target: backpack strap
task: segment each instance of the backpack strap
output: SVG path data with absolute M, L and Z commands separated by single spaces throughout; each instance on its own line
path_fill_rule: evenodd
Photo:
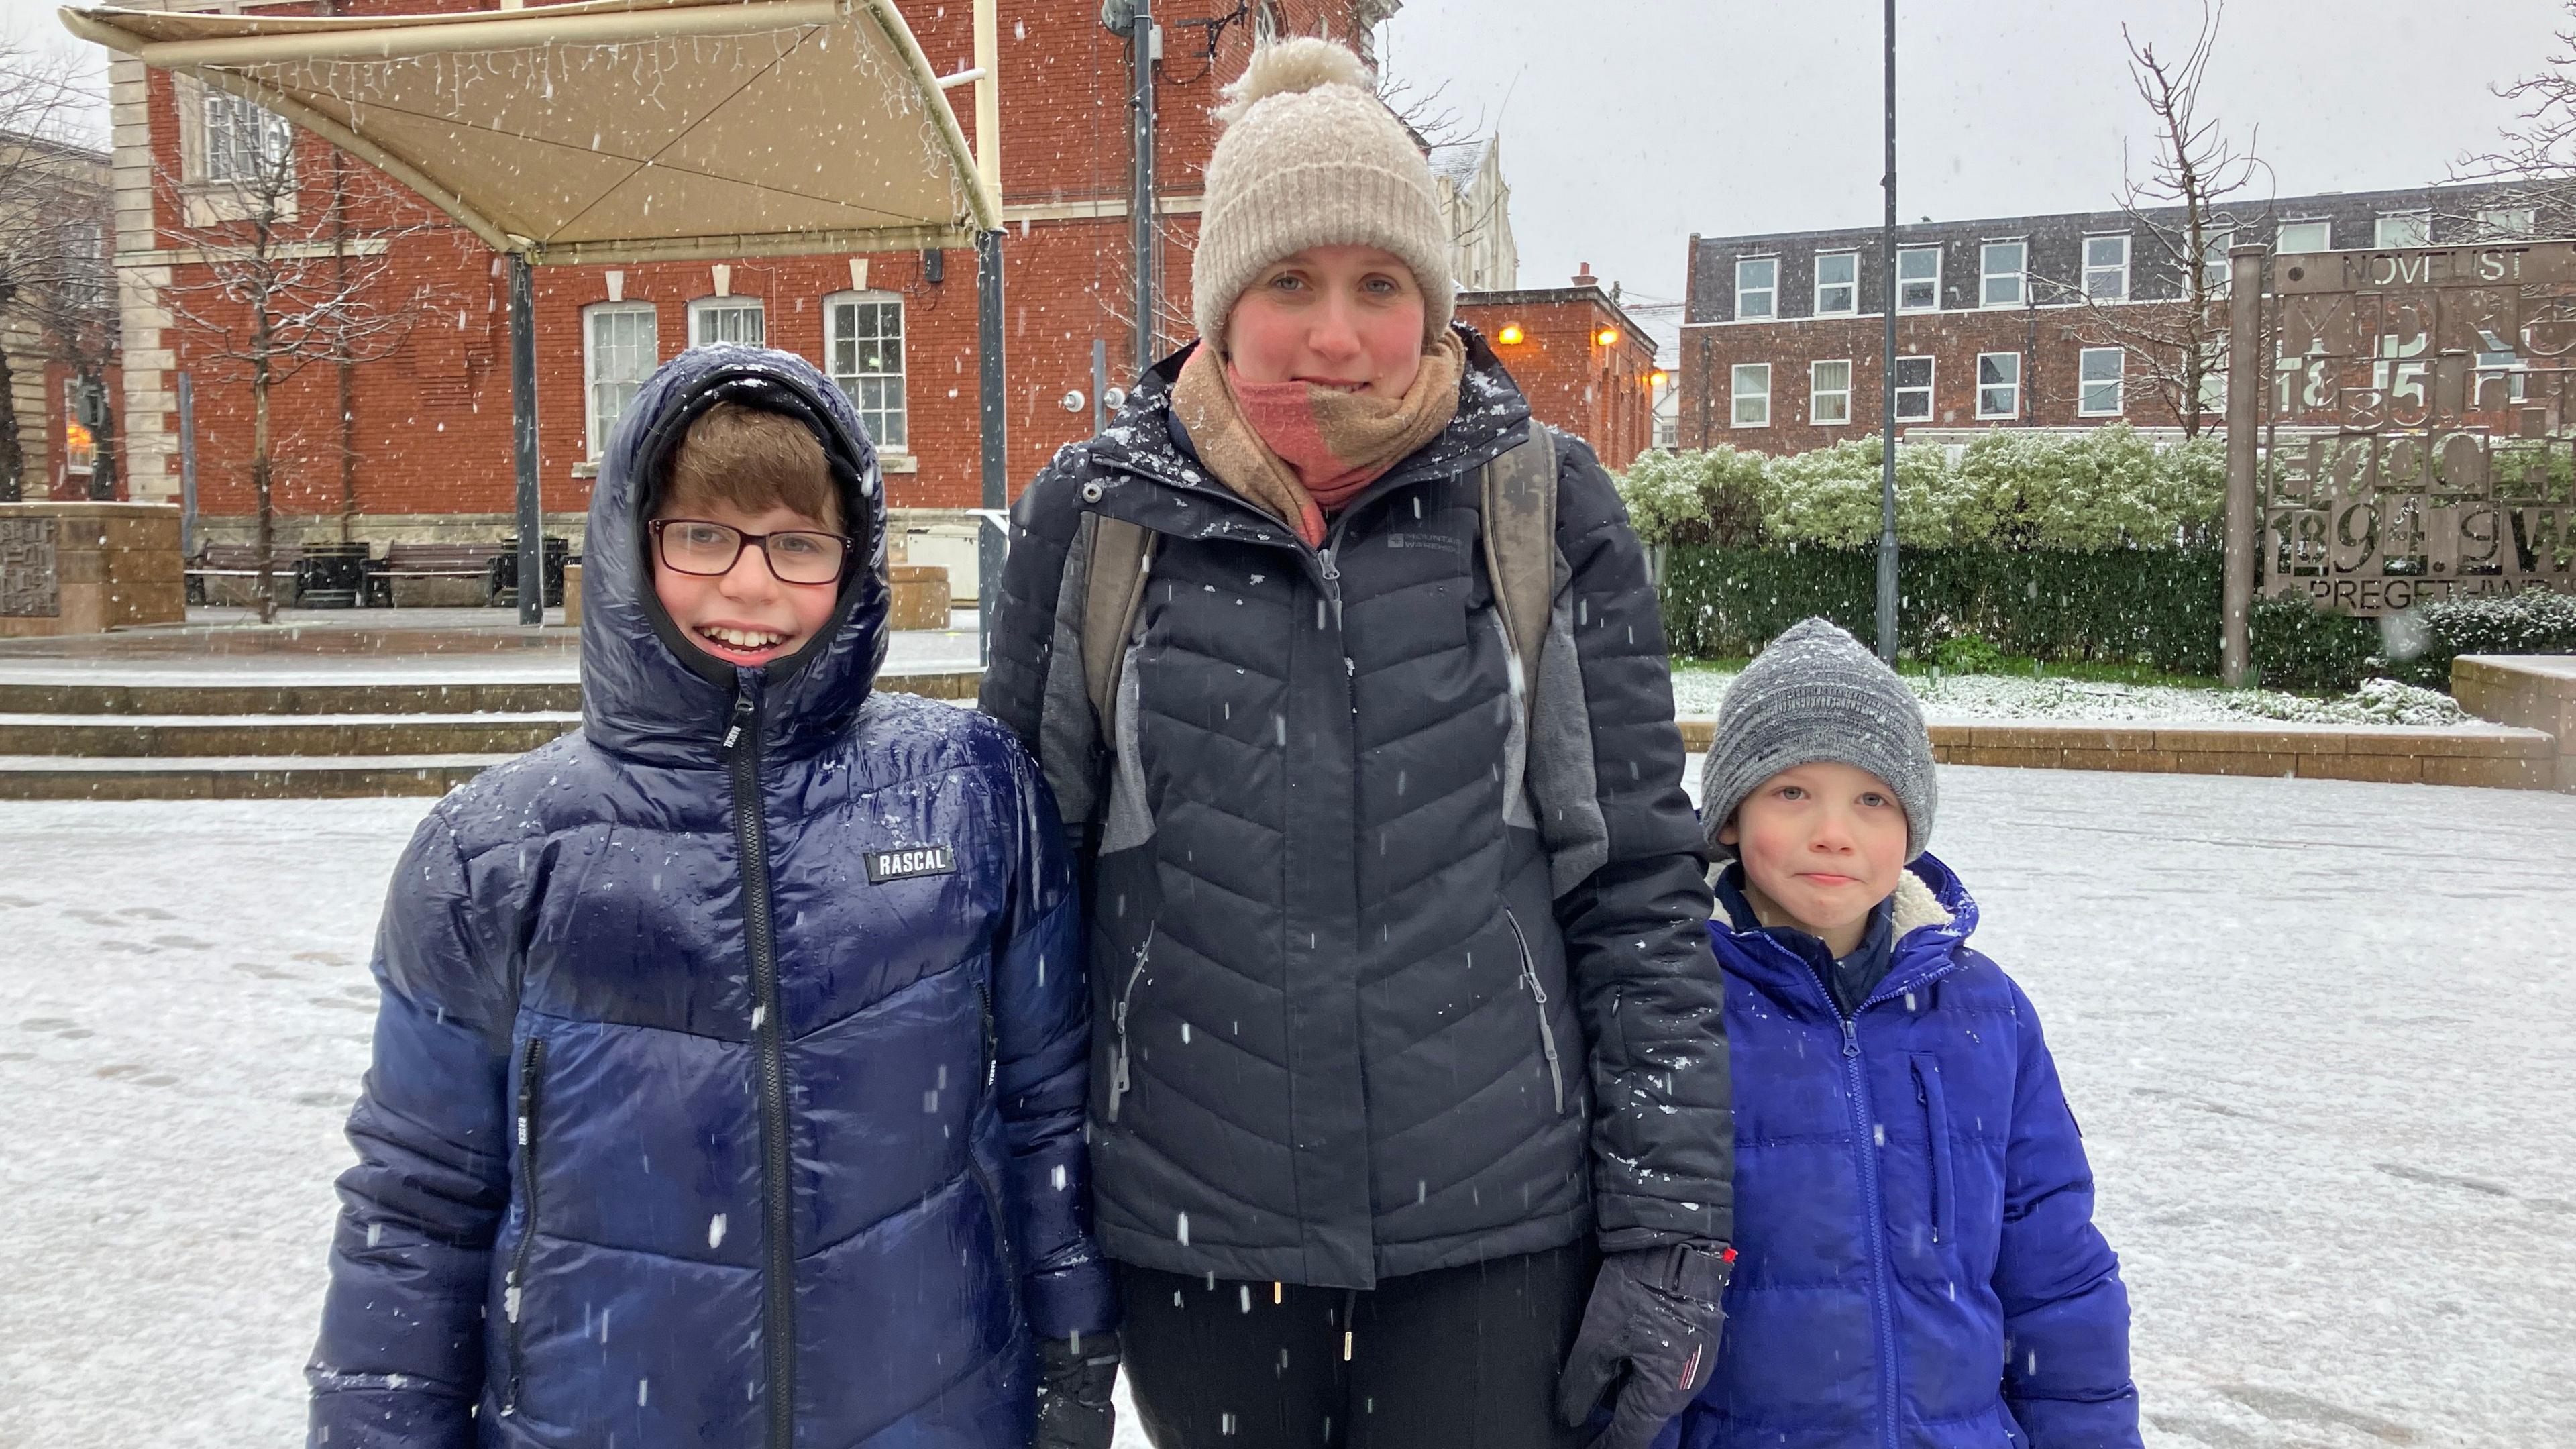
M 1533 420 L 1529 438 L 1492 460 L 1480 470 L 1481 542 L 1494 596 L 1521 675 L 1526 706 L 1535 714 L 1538 657 L 1549 627 L 1555 591 L 1557 456 L 1550 430 Z
M 1087 568 L 1080 644 L 1086 689 L 1098 723 L 1100 739 L 1114 749 L 1114 715 L 1119 669 L 1145 594 L 1157 535 L 1137 524 L 1094 513 L 1092 547 Z

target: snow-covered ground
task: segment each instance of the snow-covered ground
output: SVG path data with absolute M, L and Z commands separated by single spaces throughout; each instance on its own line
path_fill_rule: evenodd
M 2321 781 L 1945 769 L 1938 850 L 1962 870 L 1987 907 L 1980 941 L 2025 981 L 2044 1013 L 2100 1176 L 2103 1224 L 2127 1261 L 2150 1443 L 2162 1449 L 2383 1449 L 2395 1445 L 2560 1449 L 2576 1442 L 2576 1164 L 2568 1150 L 2576 1106 L 2576 797 Z M 388 868 L 424 802 L 0 804 L 0 1441 L 18 1449 L 279 1445 L 297 1441 L 345 1111 L 365 1060 L 373 998 L 362 963 Z
M 2087 682 L 2063 678 L 1989 674 L 1905 677 L 1932 723 L 2010 720 L 2243 724 L 2270 721 L 2318 724 L 2484 727 L 2443 693 L 2386 679 L 2371 679 L 2349 697 L 2321 700 L 2273 690 L 2237 690 Z M 1738 670 L 1685 665 L 1673 671 L 1677 708 L 1683 715 L 1714 715 Z

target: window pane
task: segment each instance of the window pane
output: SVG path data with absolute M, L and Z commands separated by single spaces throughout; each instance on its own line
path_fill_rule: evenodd
M 1740 259 L 1737 265 L 1736 314 L 1738 318 L 1766 318 L 1775 315 L 1775 285 L 1777 266 L 1776 259 Z
M 2121 380 L 2125 354 L 2117 348 L 2084 349 L 2080 356 L 2079 412 L 2087 414 L 2109 414 L 2121 411 Z
M 1897 359 L 1895 376 L 1896 384 L 1899 389 L 1929 387 L 1932 378 L 1933 359 L 1929 357 L 1905 357 Z
M 1986 244 L 1981 250 L 1983 276 L 1981 298 L 1982 305 L 2009 305 L 2023 301 L 2023 244 L 2015 243 Z
M 1856 253 L 1832 253 L 1820 255 L 1817 259 L 1817 272 L 1819 285 L 1851 284 L 1856 278 Z
M 2283 254 L 2324 252 L 2331 249 L 2331 223 L 2326 221 L 2285 222 L 2279 229 L 2276 251 Z
M 2530 237 L 2537 234 L 2536 209 L 2528 207 L 2482 209 L 2477 214 L 2482 232 L 2494 237 L 2515 238 Z
M 1847 360 L 1846 361 L 1817 362 L 1813 366 L 1813 386 L 1819 390 L 1828 391 L 1847 391 L 1850 385 L 1850 364 Z
M 2227 256 L 2234 243 L 2234 232 L 2228 228 L 2204 233 L 2203 264 L 2206 290 L 2215 293 L 2223 293 L 2229 288 L 2233 268 Z
M 1732 405 L 1732 421 L 1735 426 L 1748 427 L 1768 426 L 1769 364 L 1736 364 L 1731 372 Z
M 2122 373 L 2123 354 L 2119 349 L 2085 349 L 2081 355 L 2081 376 L 2084 381 L 2116 380 Z
M 2430 217 L 2428 213 L 2399 213 L 2379 216 L 2376 223 L 2374 246 L 2381 248 L 2399 248 L 2430 246 Z
M 1738 289 L 1761 289 L 1772 288 L 1775 284 L 1777 259 L 1747 259 L 1738 262 Z
M 2087 238 L 2085 259 L 2087 267 L 2108 267 L 2124 265 L 2126 260 L 2126 237 L 2105 236 Z
M 1938 248 L 1903 248 L 1899 255 L 1899 272 L 1901 280 L 1932 279 L 1938 276 L 1940 254 Z

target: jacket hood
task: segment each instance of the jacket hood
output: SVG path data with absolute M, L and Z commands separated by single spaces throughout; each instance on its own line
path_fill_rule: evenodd
M 1873 999 L 1900 991 L 1949 971 L 1978 923 L 1979 907 L 1955 872 L 1928 852 L 1907 864 L 1894 895 L 1892 958 L 1888 972 L 1872 994 Z M 1748 922 L 1740 926 L 1729 918 L 1721 896 L 1709 922 L 1718 959 L 1727 971 L 1783 996 L 1816 997 L 1823 989 L 1804 960 Z M 1709 878 L 1713 885 L 1732 860 L 1712 865 Z
M 750 697 L 763 709 L 763 748 L 789 756 L 808 754 L 846 731 L 865 702 L 885 653 L 889 598 L 884 493 L 875 448 L 847 397 L 808 361 L 781 350 L 716 345 L 688 350 L 655 372 L 629 405 L 612 438 L 592 495 L 584 553 L 581 652 L 584 734 L 603 749 L 662 765 L 713 765 L 736 697 Z M 820 439 L 859 549 L 830 621 L 797 654 L 754 669 L 732 667 L 691 646 L 673 624 L 651 587 L 644 526 L 670 455 L 691 423 L 713 405 L 728 401 L 794 417 Z
M 1295 542 L 1294 530 L 1269 518 L 1268 514 L 1221 482 L 1201 463 L 1170 409 L 1171 395 L 1185 361 L 1202 342 L 1194 342 L 1165 358 L 1143 376 L 1116 417 L 1100 435 L 1078 446 L 1098 466 L 1102 511 L 1180 537 L 1240 537 L 1255 542 Z M 1464 323 L 1451 323 L 1467 348 L 1457 413 L 1439 436 L 1375 481 L 1350 505 L 1427 477 L 1453 475 L 1478 467 L 1528 437 L 1532 414 L 1522 392 L 1479 333 Z M 1191 500 L 1201 494 L 1223 502 L 1224 507 L 1198 508 Z

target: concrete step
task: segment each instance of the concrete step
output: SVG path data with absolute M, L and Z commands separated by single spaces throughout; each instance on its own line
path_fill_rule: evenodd
M 485 681 L 435 678 L 334 680 L 326 673 L 264 675 L 246 669 L 229 678 L 213 671 L 158 678 L 146 671 L 96 671 L 56 669 L 34 670 L 0 668 L 0 715 L 184 716 L 433 715 L 576 713 L 580 706 L 579 686 L 573 679 Z M 880 689 L 954 700 L 972 700 L 981 681 L 980 669 L 950 669 L 885 674 L 877 680 Z
M 181 715 L 0 714 L 0 756 L 95 758 L 324 757 L 507 755 L 530 750 L 580 726 L 580 715 L 571 711 L 479 714 Z
M 203 757 L 191 759 L 77 758 L 54 756 L 0 756 L 0 800 L 132 800 L 328 798 L 441 795 L 511 755 L 472 754 L 320 758 L 268 756 Z

